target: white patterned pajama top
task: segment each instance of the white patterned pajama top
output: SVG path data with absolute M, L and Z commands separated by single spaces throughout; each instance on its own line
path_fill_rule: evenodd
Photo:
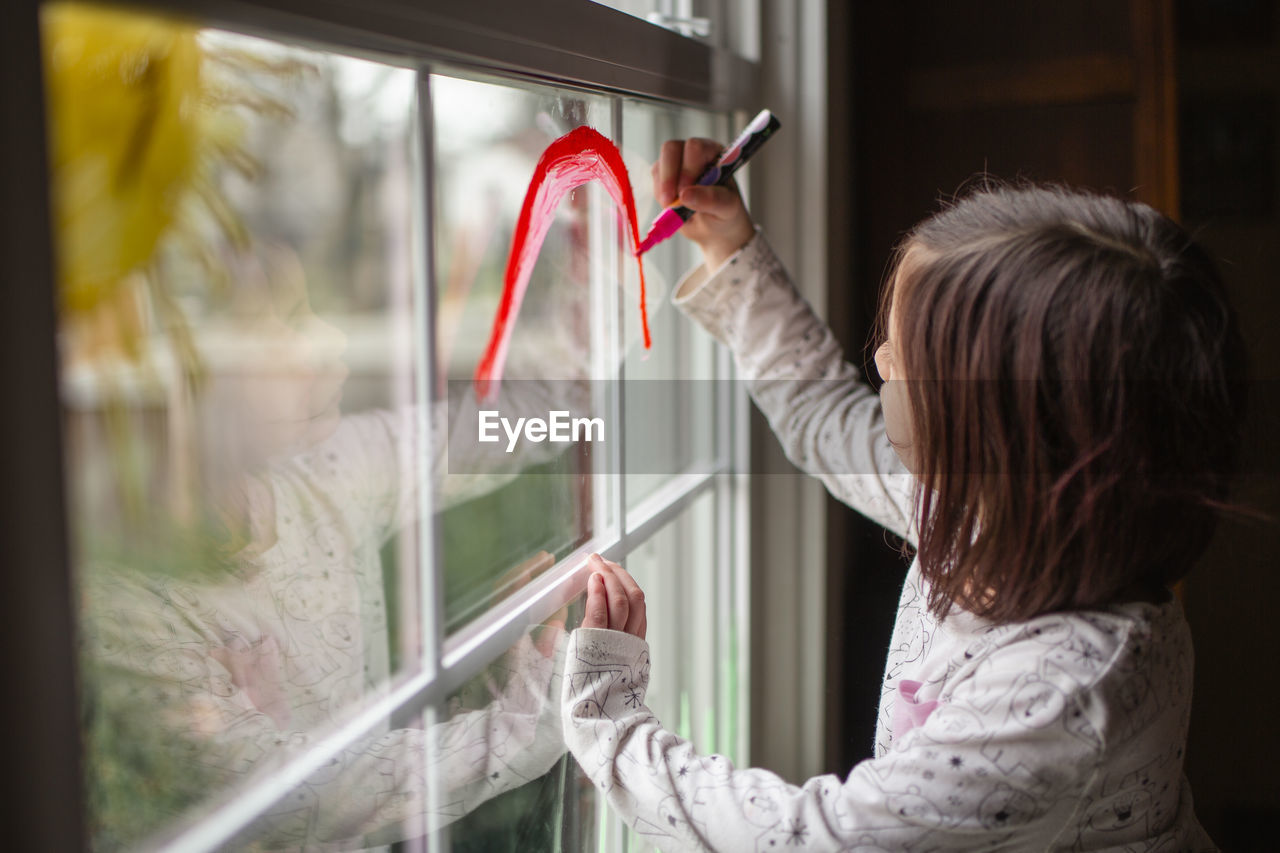
M 1215 849 L 1196 820 L 1182 771 L 1191 696 L 1192 652 L 1187 624 L 1177 602 L 1124 604 L 1094 611 L 1061 613 L 998 626 L 955 608 L 941 623 L 930 614 L 918 564 L 906 577 L 886 665 L 874 757 L 856 765 L 844 780 L 829 774 L 796 786 L 763 769 L 736 770 L 725 757 L 699 755 L 690 743 L 667 731 L 642 702 L 650 665 L 647 643 L 625 633 L 584 628 L 573 633 L 566 653 L 563 720 L 566 743 L 598 788 L 644 839 L 664 850 L 768 851 L 777 850 L 865 851 L 1024 850 L 1194 851 Z M 878 398 L 844 359 L 833 336 L 800 296 L 760 234 L 714 275 L 700 268 L 678 288 L 676 304 L 733 350 L 741 374 L 794 464 L 820 478 L 835 496 L 913 543 L 913 481 L 886 440 Z

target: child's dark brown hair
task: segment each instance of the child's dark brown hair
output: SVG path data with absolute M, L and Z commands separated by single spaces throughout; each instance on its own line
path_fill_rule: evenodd
M 1056 187 L 988 185 L 958 200 L 910 231 L 897 257 L 911 256 L 883 306 L 896 298 L 899 354 L 908 384 L 920 490 L 920 565 L 930 585 L 929 608 L 942 617 L 953 603 L 996 622 L 1014 621 L 1057 610 L 1093 608 L 1166 586 L 1185 574 L 1207 546 L 1226 501 L 1242 432 L 1245 360 L 1241 336 L 1214 264 L 1178 225 L 1146 205 Z

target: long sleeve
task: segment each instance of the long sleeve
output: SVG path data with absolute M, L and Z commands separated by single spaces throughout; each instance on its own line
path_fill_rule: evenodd
M 885 850 L 1070 849 L 1085 833 L 1087 849 L 1122 849 L 1141 840 L 1144 849 L 1211 849 L 1193 822 L 1174 815 L 1190 806 L 1177 790 L 1142 792 L 1143 821 L 1132 819 L 1136 794 L 1119 796 L 1105 784 L 1106 726 L 1126 709 L 1110 706 L 1098 681 L 1121 674 L 1128 638 L 1083 631 L 1077 626 L 1074 646 L 1108 651 L 1103 658 L 1080 658 L 1059 634 L 1045 644 L 1047 623 L 994 638 L 979 662 L 953 679 L 924 721 L 895 741 L 889 754 L 858 764 L 844 781 L 833 775 L 819 776 L 797 787 L 762 769 L 736 770 L 724 756 L 699 756 L 690 743 L 663 729 L 643 703 L 650 662 L 646 643 L 627 634 L 599 629 L 578 629 L 569 640 L 563 686 L 565 743 L 613 807 L 644 839 L 664 850 L 759 851 L 797 847 L 814 851 Z M 1170 847 L 1144 846 L 1156 839 Z
M 789 279 L 761 233 L 712 275 L 702 266 L 680 284 L 673 302 L 733 352 L 740 373 L 747 381 L 751 395 L 768 420 L 789 459 L 802 470 L 819 478 L 835 497 L 911 542 L 916 540 L 913 509 L 915 480 L 902 464 L 887 439 L 878 396 L 862 379 L 858 370 L 845 360 L 833 333 L 813 312 Z

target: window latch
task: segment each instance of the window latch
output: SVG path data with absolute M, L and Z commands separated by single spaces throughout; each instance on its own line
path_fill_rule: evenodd
M 680 17 L 659 12 L 652 12 L 647 15 L 648 21 L 657 25 L 686 37 L 710 38 L 712 27 L 711 19 L 706 17 Z

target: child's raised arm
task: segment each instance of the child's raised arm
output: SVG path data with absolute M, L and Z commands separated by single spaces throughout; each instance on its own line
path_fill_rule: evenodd
M 909 541 L 915 542 L 915 481 L 889 443 L 879 399 L 855 366 L 845 361 L 839 342 L 793 285 L 762 234 L 758 234 L 735 186 L 695 186 L 694 181 L 717 155 L 720 147 L 708 139 L 666 141 L 654 170 L 655 195 L 663 204 L 678 201 L 696 212 L 679 232 L 700 247 L 707 263 L 684 279 L 674 295 L 675 304 L 733 351 L 739 373 L 792 463 L 821 480 L 835 497 Z

